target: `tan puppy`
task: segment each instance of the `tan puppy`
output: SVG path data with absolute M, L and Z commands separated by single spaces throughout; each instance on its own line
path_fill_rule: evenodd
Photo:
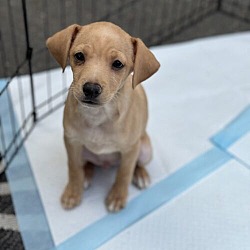
M 69 91 L 64 111 L 64 139 L 68 157 L 69 175 L 69 180 L 61 199 L 63 207 L 69 209 L 78 205 L 82 199 L 83 191 L 83 186 L 89 186 L 93 172 L 93 165 L 104 166 L 119 164 L 115 181 L 106 199 L 107 209 L 111 212 L 117 212 L 125 206 L 128 194 L 128 187 L 132 180 L 137 187 L 141 189 L 147 187 L 150 181 L 149 176 L 144 167 L 150 161 L 152 154 L 150 140 L 145 130 L 147 121 L 147 102 L 144 90 L 139 84 L 157 71 L 160 65 L 153 55 L 140 39 L 132 37 L 116 25 L 106 22 L 98 22 L 86 26 L 72 25 L 50 37 L 47 41 L 47 47 L 56 60 L 64 70 L 67 64 L 68 57 L 73 71 L 73 81 Z

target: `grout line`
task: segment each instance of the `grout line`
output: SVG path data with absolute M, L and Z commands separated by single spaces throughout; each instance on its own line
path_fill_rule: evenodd
M 17 231 L 19 230 L 17 222 L 16 217 L 15 215 L 4 214 L 0 213 L 0 228 L 3 228 L 5 230 L 12 230 Z
M 10 191 L 9 186 L 7 182 L 2 182 L 4 183 L 0 183 L 0 195 L 10 195 Z

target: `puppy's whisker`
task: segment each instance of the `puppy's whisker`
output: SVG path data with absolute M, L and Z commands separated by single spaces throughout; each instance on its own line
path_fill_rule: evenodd
M 113 96 L 112 101 L 113 102 L 119 101 L 117 100 L 122 96 L 120 92 L 119 91 Z

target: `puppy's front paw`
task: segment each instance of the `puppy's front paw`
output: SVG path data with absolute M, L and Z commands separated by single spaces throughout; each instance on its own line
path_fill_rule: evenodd
M 80 204 L 82 196 L 82 190 L 73 185 L 68 184 L 65 189 L 63 194 L 61 198 L 61 203 L 64 209 L 71 209 L 75 207 Z
M 110 191 L 106 199 L 106 203 L 107 209 L 109 212 L 117 212 L 124 208 L 126 204 L 128 193 L 127 188 L 122 186 L 114 185 Z
M 144 167 L 136 166 L 134 173 L 133 179 L 133 183 L 136 187 L 140 189 L 144 189 L 148 187 L 150 184 L 150 179 L 149 175 Z

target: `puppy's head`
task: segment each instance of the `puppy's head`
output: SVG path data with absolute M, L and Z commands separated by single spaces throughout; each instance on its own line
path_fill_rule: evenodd
M 147 79 L 157 71 L 160 65 L 153 55 L 140 39 L 132 37 L 116 25 L 106 22 L 97 22 L 86 26 L 72 25 L 49 38 L 46 43 L 49 50 L 64 70 L 67 64 L 67 60 L 69 59 L 73 74 L 73 81 L 71 88 L 76 99 L 86 105 L 102 105 L 111 101 L 123 86 L 129 75 L 133 72 L 132 86 L 135 88 L 137 84 Z

